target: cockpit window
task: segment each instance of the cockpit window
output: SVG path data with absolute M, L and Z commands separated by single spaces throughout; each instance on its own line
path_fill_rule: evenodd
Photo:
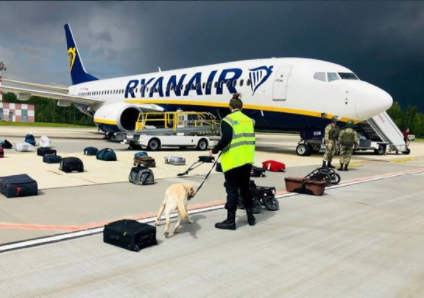
M 327 78 L 328 82 L 330 82 L 334 81 L 339 80 L 339 78 L 337 74 L 338 73 L 327 73 Z
M 326 76 L 325 72 L 316 72 L 314 75 L 314 79 L 319 80 L 325 82 L 326 82 Z
M 338 73 L 342 80 L 359 80 L 359 78 L 353 73 L 348 73 L 344 72 L 342 73 Z

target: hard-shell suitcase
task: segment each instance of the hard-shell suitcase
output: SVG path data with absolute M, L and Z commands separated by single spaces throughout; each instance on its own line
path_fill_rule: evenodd
M 153 245 L 157 245 L 156 232 L 156 227 L 146 224 L 142 223 L 132 220 L 122 219 L 105 225 L 103 233 L 103 238 L 104 242 L 133 251 L 137 252 L 142 249 Z
M 33 148 L 33 146 L 31 144 L 23 142 L 24 143 L 17 143 L 15 147 L 15 150 L 19 152 L 30 152 L 34 151 Z
M 38 186 L 37 182 L 26 174 L 21 174 L 19 175 L 8 176 L 0 178 L 0 192 L 8 198 L 18 197 L 31 196 L 38 195 Z
M 4 156 L 4 151 L 3 147 L 0 147 L 0 158 L 3 158 Z
M 59 169 L 67 173 L 73 172 L 75 171 L 79 172 L 83 172 L 84 171 L 84 167 L 83 163 L 79 158 L 73 157 L 65 157 L 67 158 L 62 158 Z
M 319 196 L 323 195 L 325 189 L 326 181 L 324 180 L 313 180 L 305 178 L 295 177 L 286 177 L 285 180 L 286 186 L 286 190 L 289 192 L 295 192 L 305 194 L 315 195 Z
M 48 147 L 41 147 L 37 148 L 37 155 L 39 156 L 43 156 L 47 154 L 56 155 L 57 153 L 57 151 Z
M 50 164 L 59 163 L 62 161 L 62 157 L 55 154 L 45 154 L 43 157 L 43 162 L 46 163 Z
M 139 165 L 147 167 L 155 167 L 156 165 L 155 159 L 151 157 L 147 156 L 136 156 L 133 161 L 133 165 L 135 166 Z
M 166 156 L 165 158 L 165 162 L 166 164 L 179 165 L 185 165 L 186 163 L 186 159 L 182 157 L 172 156 Z
M 92 156 L 93 155 L 97 155 L 97 154 L 99 150 L 97 148 L 93 147 L 86 147 L 84 150 L 84 155 Z
M 133 167 L 130 172 L 129 177 L 129 181 L 132 183 L 139 185 L 144 185 L 153 184 L 154 182 L 154 175 L 152 171 L 146 167 L 142 166 L 137 166 L 139 167 Z
M 99 160 L 108 161 L 117 161 L 116 153 L 113 150 L 109 148 L 106 148 L 101 150 L 96 154 L 96 158 Z

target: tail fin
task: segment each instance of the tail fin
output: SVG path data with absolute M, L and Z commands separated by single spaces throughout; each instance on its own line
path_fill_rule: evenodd
M 84 67 L 78 51 L 78 49 L 73 37 L 71 29 L 68 23 L 64 25 L 66 35 L 67 45 L 67 52 L 69 61 L 69 65 L 71 74 L 71 77 L 73 85 L 91 81 L 99 80 L 97 78 L 87 73 Z

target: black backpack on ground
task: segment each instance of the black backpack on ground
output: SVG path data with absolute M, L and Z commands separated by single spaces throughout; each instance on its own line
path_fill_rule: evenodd
M 79 158 L 73 157 L 69 157 L 65 158 L 62 158 L 59 169 L 67 173 L 73 172 L 75 171 L 80 172 L 84 172 L 84 167 L 83 163 Z
M 105 148 L 101 150 L 96 154 L 96 158 L 99 160 L 108 161 L 117 161 L 116 153 L 111 149 L 109 148 Z
M 97 148 L 93 147 L 86 147 L 84 150 L 84 155 L 88 155 L 90 156 L 94 155 L 98 155 L 97 154 L 99 150 Z
M 49 147 L 40 147 L 38 148 L 37 149 L 37 155 L 39 156 L 43 156 L 47 154 L 54 155 L 58 154 L 57 153 L 57 151 L 53 149 L 52 149 Z
M 19 197 L 29 196 L 33 196 L 38 195 L 38 186 L 37 182 L 26 174 L 22 174 L 18 175 L 8 176 L 0 178 L 0 192 L 8 198 Z
M 122 219 L 105 225 L 103 233 L 103 238 L 104 242 L 123 248 L 133 251 L 137 252 L 142 249 L 153 245 L 157 245 L 156 232 L 156 227 L 144 223 L 140 223 L 134 220 Z
M 62 157 L 55 154 L 45 154 L 43 157 L 43 162 L 46 163 L 50 164 L 59 163 L 62 161 Z
M 141 185 L 145 185 L 154 184 L 154 175 L 152 171 L 146 167 L 142 166 L 138 166 L 132 168 L 129 175 L 129 181 L 134 184 Z
M 0 145 L 2 147 L 5 149 L 12 149 L 13 146 L 12 145 L 8 140 L 5 140 L 1 142 Z

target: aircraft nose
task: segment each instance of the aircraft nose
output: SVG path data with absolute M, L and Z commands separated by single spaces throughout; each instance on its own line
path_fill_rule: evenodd
M 393 98 L 385 91 L 373 85 L 367 83 L 361 90 L 359 97 L 357 101 L 356 113 L 359 120 L 366 120 L 374 116 L 384 112 L 392 106 L 393 102 Z

